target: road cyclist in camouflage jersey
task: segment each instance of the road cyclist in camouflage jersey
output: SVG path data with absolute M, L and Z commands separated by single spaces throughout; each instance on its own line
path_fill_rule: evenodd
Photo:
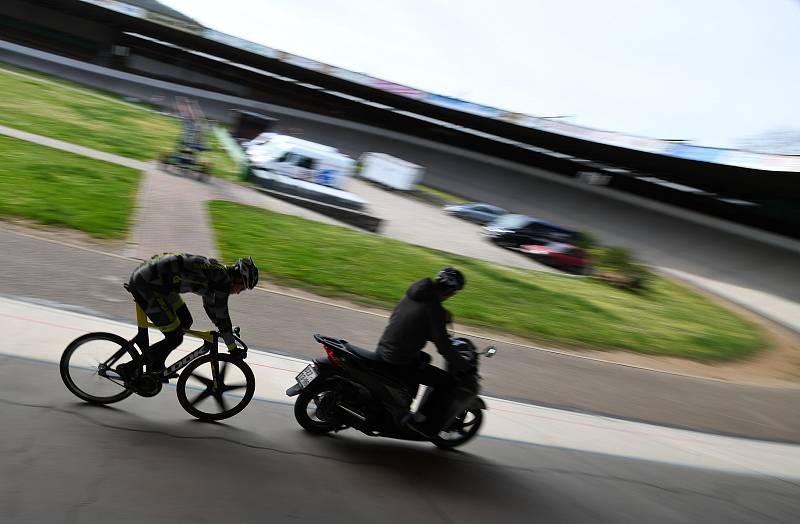
M 246 350 L 236 345 L 228 307 L 228 299 L 231 294 L 237 294 L 246 289 L 253 289 L 258 282 L 258 270 L 251 257 L 240 259 L 232 265 L 225 265 L 212 258 L 191 254 L 163 253 L 152 257 L 134 270 L 125 286 L 139 306 L 166 338 L 150 346 L 148 354 L 142 355 L 146 362 L 134 360 L 117 366 L 116 371 L 127 382 L 136 378 L 142 371 L 142 365 L 147 364 L 150 371 L 163 372 L 167 356 L 182 343 L 184 331 L 191 327 L 194 320 L 179 294 L 190 292 L 201 296 L 204 308 L 211 321 L 215 324 L 231 355 L 242 358 L 246 357 Z

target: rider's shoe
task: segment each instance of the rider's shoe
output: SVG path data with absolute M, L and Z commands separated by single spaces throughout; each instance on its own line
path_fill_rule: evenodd
M 148 359 L 148 371 L 159 374 L 163 373 L 165 369 L 165 360 L 154 360 Z M 169 383 L 170 379 L 179 377 L 177 373 L 172 374 L 168 376 L 161 375 L 160 379 L 162 383 Z
M 411 431 L 427 439 L 433 439 L 438 433 L 437 429 L 432 426 L 431 422 L 424 415 L 409 412 L 404 418 L 403 416 L 402 424 Z
M 245 348 L 238 347 L 234 349 L 229 351 L 229 354 L 233 357 L 242 360 L 246 359 L 247 355 L 247 350 L 243 349 Z
M 406 424 L 407 428 L 413 432 L 429 440 L 434 438 L 439 433 L 438 429 L 431 426 L 427 424 L 421 424 L 411 421 Z
M 121 377 L 124 382 L 130 382 L 136 379 L 141 373 L 141 369 L 140 365 L 135 362 L 131 361 L 126 363 L 120 364 L 113 370 Z

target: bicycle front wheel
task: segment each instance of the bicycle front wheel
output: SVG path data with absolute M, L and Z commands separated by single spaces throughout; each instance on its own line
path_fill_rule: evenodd
M 180 375 L 177 384 L 177 393 L 180 404 L 188 413 L 202 420 L 220 420 L 232 417 L 244 409 L 251 400 L 255 391 L 255 377 L 250 367 L 242 360 L 227 354 L 218 354 L 216 358 L 219 371 L 217 384 L 213 381 L 212 356 L 206 355 L 191 362 Z
M 69 344 L 62 355 L 60 362 L 60 374 L 65 385 L 74 395 L 88 402 L 102 404 L 108 404 L 120 401 L 131 395 L 133 391 L 125 387 L 122 380 L 112 369 L 118 365 L 132 360 L 138 356 L 136 349 L 125 339 L 112 333 L 96 332 L 81 336 Z

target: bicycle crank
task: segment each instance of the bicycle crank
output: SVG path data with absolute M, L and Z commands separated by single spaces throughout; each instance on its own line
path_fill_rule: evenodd
M 151 373 L 147 373 L 134 380 L 132 385 L 135 392 L 141 396 L 146 397 L 152 397 L 157 395 L 162 390 L 162 383 L 160 377 Z

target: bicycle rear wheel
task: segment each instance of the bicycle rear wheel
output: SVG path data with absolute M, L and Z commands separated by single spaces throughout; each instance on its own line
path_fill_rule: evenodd
M 97 332 L 83 335 L 69 344 L 62 355 L 60 362 L 60 374 L 65 385 L 74 395 L 88 402 L 102 404 L 108 404 L 120 401 L 131 395 L 133 391 L 126 388 L 121 378 L 111 369 L 122 363 L 130 361 L 138 356 L 137 350 L 125 339 L 112 333 Z M 112 360 L 116 354 L 117 358 Z
M 220 420 L 232 417 L 244 409 L 251 400 L 255 391 L 255 377 L 250 367 L 242 360 L 227 354 L 217 354 L 219 369 L 219 381 L 215 387 L 213 380 L 212 365 L 212 355 L 206 355 L 191 362 L 182 372 L 177 383 L 177 393 L 180 404 L 188 413 L 202 420 Z

